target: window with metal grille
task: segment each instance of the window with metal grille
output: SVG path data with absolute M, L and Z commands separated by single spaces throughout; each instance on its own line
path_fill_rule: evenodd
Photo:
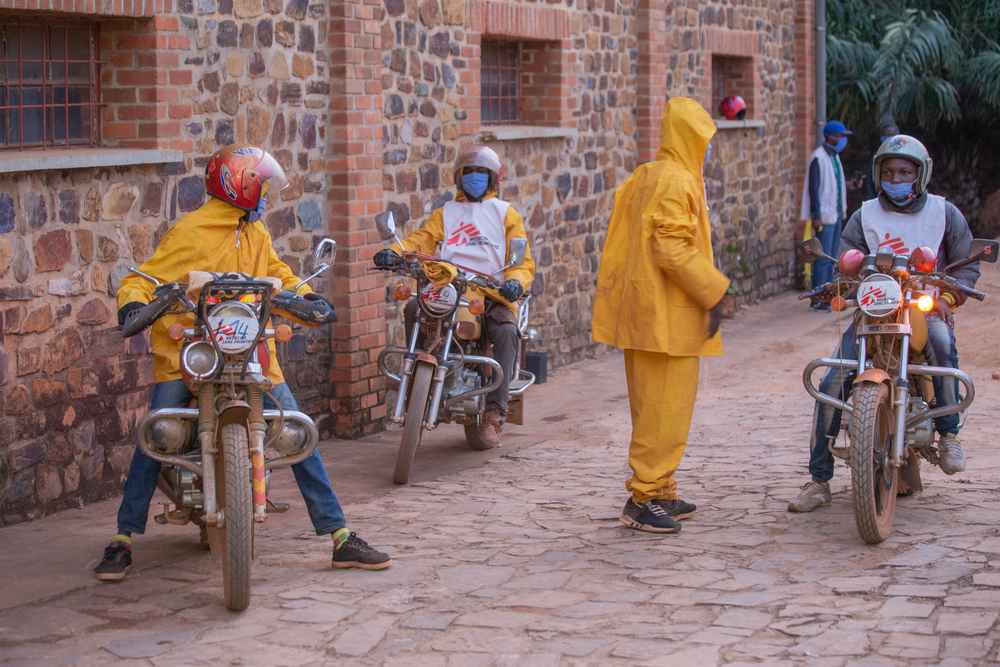
M 483 124 L 517 124 L 520 119 L 520 89 L 521 45 L 516 42 L 511 42 L 483 39 L 481 45 L 481 103 Z
M 99 24 L 92 22 L 16 16 L 0 18 L 0 65 L 2 72 L 0 83 L 0 149 L 49 148 L 71 146 L 98 146 L 100 142 L 100 93 Z

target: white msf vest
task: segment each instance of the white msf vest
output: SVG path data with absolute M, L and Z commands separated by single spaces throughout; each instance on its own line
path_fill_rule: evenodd
M 944 236 L 946 228 L 946 201 L 944 197 L 928 194 L 924 207 L 918 213 L 902 213 L 885 210 L 881 205 L 878 198 L 866 201 L 861 208 L 861 224 L 870 253 L 876 253 L 880 248 L 891 247 L 895 255 L 909 255 L 917 246 L 927 246 L 937 254 Z
M 819 191 L 821 219 L 824 225 L 835 225 L 838 219 L 846 220 L 846 205 L 847 201 L 846 186 L 842 164 L 840 164 L 840 178 L 838 179 L 833 166 L 833 159 L 840 163 L 839 155 L 830 155 L 821 145 L 810 157 L 807 168 L 815 159 L 820 169 L 820 187 Z M 803 186 L 802 202 L 800 212 L 800 220 L 807 220 L 811 218 L 811 211 L 809 191 L 808 169 Z M 841 209 L 838 213 L 838 187 L 842 195 L 840 199 Z
M 448 202 L 443 206 L 443 223 L 444 239 L 442 243 L 441 258 L 461 266 L 492 275 L 497 272 L 504 266 L 506 257 L 506 239 L 505 218 L 510 205 L 494 197 L 480 203 Z

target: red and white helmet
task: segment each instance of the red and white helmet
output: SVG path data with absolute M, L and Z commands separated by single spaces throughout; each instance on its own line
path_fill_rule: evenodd
M 722 116 L 728 120 L 743 120 L 747 111 L 747 105 L 741 96 L 730 96 L 722 100 L 719 107 L 719 111 Z
M 266 191 L 277 192 L 287 187 L 288 181 L 283 169 L 273 156 L 258 147 L 248 144 L 226 146 L 214 154 L 206 167 L 206 193 L 249 213 L 257 210 L 262 196 Z
M 460 186 L 463 167 L 485 167 L 491 172 L 488 189 L 493 190 L 497 189 L 503 176 L 503 167 L 499 157 L 495 151 L 484 145 L 477 144 L 469 146 L 460 152 L 455 161 L 454 179 L 456 184 Z

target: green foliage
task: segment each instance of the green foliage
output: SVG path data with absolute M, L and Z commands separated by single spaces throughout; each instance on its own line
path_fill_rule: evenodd
M 893 121 L 907 128 L 978 136 L 984 131 L 997 129 L 1000 97 L 1000 0 L 827 0 L 828 116 L 840 119 L 859 132 L 861 140 L 877 137 L 879 125 Z M 956 150 L 969 142 L 960 141 L 955 144 Z

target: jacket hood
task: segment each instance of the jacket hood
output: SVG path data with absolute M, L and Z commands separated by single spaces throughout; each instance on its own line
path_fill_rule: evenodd
M 683 165 L 687 170 L 700 177 L 707 148 L 716 131 L 716 126 L 708 112 L 692 98 L 675 98 L 668 101 L 661 122 L 660 134 L 661 146 L 657 154 L 657 160 L 672 159 Z

